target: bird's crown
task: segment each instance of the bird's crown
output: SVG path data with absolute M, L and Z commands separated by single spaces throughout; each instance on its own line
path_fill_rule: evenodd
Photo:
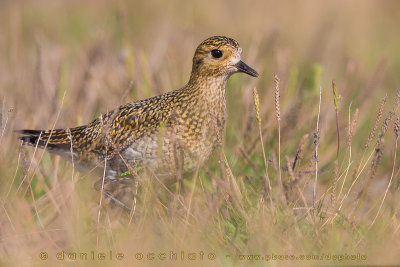
M 198 48 L 205 47 L 203 48 L 209 47 L 213 47 L 217 48 L 227 46 L 232 48 L 233 49 L 239 49 L 240 47 L 239 43 L 235 40 L 231 38 L 223 36 L 215 36 L 208 38 L 201 43 Z

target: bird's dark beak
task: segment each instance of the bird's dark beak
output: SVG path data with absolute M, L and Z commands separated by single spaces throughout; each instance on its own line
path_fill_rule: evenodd
M 254 77 L 258 77 L 258 73 L 253 69 L 246 64 L 242 61 L 239 61 L 238 63 L 234 65 L 240 73 L 241 72 L 242 72 Z

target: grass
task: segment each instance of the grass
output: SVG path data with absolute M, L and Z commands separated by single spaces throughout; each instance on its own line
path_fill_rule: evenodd
M 101 263 L 108 266 L 143 265 L 221 266 L 274 265 L 342 265 L 395 264 L 399 262 L 400 171 L 397 154 L 399 127 L 398 104 L 400 57 L 398 46 L 399 5 L 396 1 L 375 2 L 355 1 L 274 3 L 267 1 L 242 2 L 222 1 L 209 5 L 204 2 L 165 2 L 53 1 L 42 0 L 36 3 L 4 1 L 0 4 L 0 192 L 0 266 L 76 265 L 81 266 L 97 266 Z M 71 164 L 39 149 L 21 147 L 13 130 L 25 128 L 41 129 L 67 127 L 86 123 L 123 103 L 159 94 L 183 86 L 189 76 L 194 49 L 199 42 L 213 34 L 223 34 L 238 39 L 243 49 L 242 59 L 260 73 L 258 80 L 237 74 L 229 80 L 227 88 L 228 122 L 223 144 L 203 168 L 183 179 L 183 187 L 174 181 L 163 181 L 152 175 L 143 175 L 135 187 L 135 216 L 111 208 L 92 186 L 100 177 L 75 171 Z M 336 92 L 332 95 L 332 79 Z M 315 260 L 318 254 L 324 260 Z

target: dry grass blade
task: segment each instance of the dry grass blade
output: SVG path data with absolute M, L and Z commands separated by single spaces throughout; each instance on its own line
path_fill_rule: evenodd
M 387 131 L 389 124 L 394 116 L 398 108 L 400 100 L 400 96 L 398 92 L 393 109 L 389 112 L 384 121 L 381 127 L 375 146 L 374 156 L 373 156 L 369 173 L 369 178 L 366 183 L 361 193 L 360 197 L 358 201 L 355 209 L 352 215 L 352 219 L 356 215 L 365 197 L 372 180 L 375 176 L 383 155 L 384 143 L 384 137 Z
M 364 147 L 366 151 L 369 148 L 372 141 L 375 136 L 378 125 L 382 117 L 384 107 L 387 101 L 387 94 L 382 100 L 380 104 L 379 108 L 375 121 L 374 125 L 370 133 L 366 143 Z
M 316 193 L 317 189 L 318 173 L 318 150 L 320 135 L 319 123 L 320 117 L 321 105 L 322 91 L 322 87 L 320 87 L 319 94 L 319 101 L 317 118 L 316 129 L 314 135 L 314 141 L 315 149 L 314 153 L 315 161 L 315 173 L 313 190 L 312 205 L 312 207 L 315 215 L 315 209 Z
M 380 213 L 381 210 L 384 202 L 385 200 L 390 187 L 392 184 L 393 177 L 396 164 L 397 155 L 398 137 L 398 128 L 399 124 L 398 123 L 399 117 L 397 117 L 395 127 L 395 129 L 397 128 L 397 130 L 395 130 L 395 132 L 396 137 L 394 154 L 393 161 L 393 165 L 391 175 L 387 186 L 385 191 L 381 202 L 377 212 L 371 224 L 370 223 L 370 228 L 373 226 Z
M 335 215 L 336 208 L 337 204 L 337 197 L 336 193 L 337 183 L 339 179 L 339 175 L 338 160 L 335 160 L 334 165 L 334 175 L 332 181 L 331 200 L 331 205 L 330 209 L 333 211 L 332 214 Z M 339 195 L 340 197 L 340 194 Z
M 343 180 L 338 196 L 338 198 L 340 198 L 342 194 L 344 187 L 345 184 L 347 180 L 348 173 L 350 169 L 351 162 L 352 156 L 352 148 L 351 146 L 357 121 L 358 120 L 359 112 L 358 107 L 356 110 L 352 121 L 351 118 L 351 103 L 349 106 L 349 117 L 348 136 L 347 148 L 348 152 L 348 163 Z M 337 166 L 334 167 L 337 168 Z
M 309 137 L 309 134 L 304 134 L 299 143 L 298 148 L 297 148 L 295 157 L 293 161 L 292 167 L 293 171 L 296 167 L 297 165 L 297 162 L 303 158 L 303 152 L 306 141 Z
M 333 79 L 332 84 L 333 93 L 334 99 L 333 97 L 334 103 L 334 107 L 336 118 L 336 122 L 337 140 L 337 150 L 336 159 L 338 159 L 340 146 L 340 134 L 339 130 L 338 113 L 340 96 L 338 93 L 338 92 L 335 81 Z
M 351 146 L 355 131 L 355 130 L 359 115 L 359 110 L 358 107 L 355 111 L 353 118 L 350 125 L 349 124 L 348 139 L 347 145 L 350 149 Z
M 278 171 L 279 175 L 278 179 L 278 183 L 280 191 L 281 200 L 285 205 L 286 203 L 286 199 L 284 190 L 283 186 L 281 170 L 281 162 L 280 164 L 281 158 L 281 129 L 280 102 L 280 90 L 279 86 L 280 80 L 276 74 L 274 77 L 274 82 L 275 86 L 274 89 L 274 93 L 275 113 L 278 126 Z
M 259 136 L 261 144 L 262 151 L 264 163 L 265 171 L 265 180 L 267 181 L 268 185 L 269 192 L 268 193 L 270 201 L 271 209 L 273 209 L 272 193 L 272 189 L 268 173 L 268 163 L 267 158 L 265 152 L 264 144 L 261 127 L 260 107 L 258 93 L 256 87 L 254 87 L 253 90 L 253 95 L 256 113 L 256 116 L 258 124 Z

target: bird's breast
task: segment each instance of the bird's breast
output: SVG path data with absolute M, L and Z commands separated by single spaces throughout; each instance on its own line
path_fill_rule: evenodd
M 176 173 L 178 169 L 183 168 L 182 172 L 190 172 L 201 166 L 210 156 L 215 148 L 222 142 L 225 125 L 226 117 L 225 90 L 220 88 L 218 93 L 209 92 L 189 101 L 185 101 L 184 105 L 176 105 L 165 123 L 161 124 L 148 134 L 133 142 L 131 148 L 135 153 L 135 157 L 140 160 L 143 164 L 152 169 L 155 173 L 170 176 Z

